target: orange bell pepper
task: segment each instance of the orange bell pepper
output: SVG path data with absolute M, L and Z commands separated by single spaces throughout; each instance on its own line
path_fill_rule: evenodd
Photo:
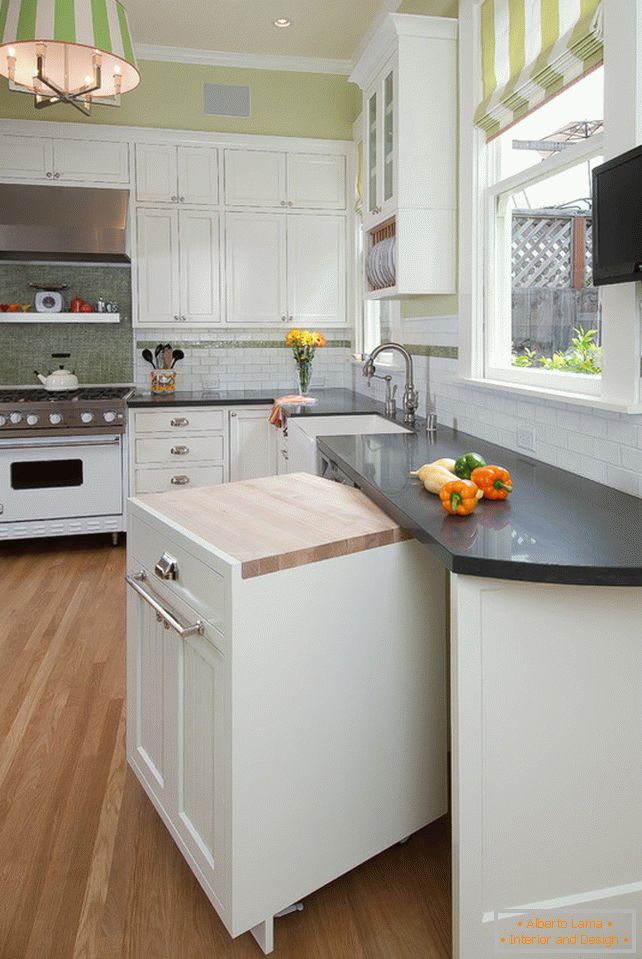
M 489 465 L 475 469 L 471 474 L 471 479 L 483 492 L 484 498 L 492 500 L 505 500 L 512 491 L 513 487 L 509 471 L 502 467 L 495 465 Z
M 439 495 L 443 507 L 450 515 L 468 515 L 472 513 L 476 507 L 478 502 L 478 487 L 472 480 L 460 479 L 445 484 L 441 489 Z

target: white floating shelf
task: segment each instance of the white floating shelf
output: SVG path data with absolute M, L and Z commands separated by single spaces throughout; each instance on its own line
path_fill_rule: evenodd
M 95 312 L 89 313 L 62 312 L 56 313 L 16 312 L 8 313 L 0 313 L 0 324 L 35 323 L 49 323 L 58 324 L 67 323 L 74 324 L 89 323 L 93 324 L 102 323 L 112 324 L 120 322 L 120 313 Z

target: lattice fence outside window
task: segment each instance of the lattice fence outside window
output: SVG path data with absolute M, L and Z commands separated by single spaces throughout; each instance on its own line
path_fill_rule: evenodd
M 591 284 L 591 251 L 592 233 L 590 216 L 551 212 L 512 211 L 512 288 L 536 288 L 561 289 L 570 287 L 582 289 Z

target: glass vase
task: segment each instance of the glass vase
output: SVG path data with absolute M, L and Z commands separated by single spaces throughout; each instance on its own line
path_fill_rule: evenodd
M 309 393 L 311 376 L 312 374 L 312 363 L 311 359 L 306 361 L 296 361 L 297 379 L 298 390 L 299 394 L 304 396 Z

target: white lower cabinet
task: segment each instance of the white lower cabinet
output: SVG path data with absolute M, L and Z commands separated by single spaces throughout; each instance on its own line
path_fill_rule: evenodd
M 277 474 L 277 441 L 279 431 L 268 422 L 269 409 L 264 407 L 254 408 L 240 408 L 230 411 L 230 481 L 253 479 Z
M 189 407 L 163 407 L 158 409 L 131 410 L 129 420 L 130 456 L 130 488 L 133 495 L 219 484 L 229 480 L 245 480 L 277 474 L 277 446 L 280 432 L 268 422 L 271 406 L 246 407 L 238 406 L 233 408 Z
M 131 410 L 129 419 L 130 468 L 130 488 L 132 495 L 223 483 L 227 478 L 227 410 L 192 407 L 165 407 L 157 410 Z
M 162 515 L 163 503 L 132 500 L 129 511 L 127 683 L 128 761 L 232 938 L 250 930 L 265 953 L 273 949 L 273 918 L 277 913 L 444 814 L 447 808 L 445 570 L 417 541 L 408 540 L 243 579 L 243 563 L 202 538 L 199 521 L 194 520 L 195 536 Z M 155 570 L 162 555 L 175 563 L 173 579 L 161 579 Z

